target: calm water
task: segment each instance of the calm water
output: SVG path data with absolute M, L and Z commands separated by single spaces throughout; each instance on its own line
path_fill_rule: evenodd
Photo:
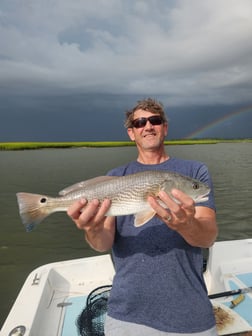
M 0 326 L 7 315 L 10 308 L 28 273 L 36 267 L 46 263 L 73 258 L 83 257 L 97 254 L 88 247 L 83 239 L 83 233 L 77 230 L 71 221 L 65 214 L 55 214 L 49 217 L 34 231 L 26 234 L 19 218 L 15 193 L 21 191 L 50 194 L 54 195 L 66 186 L 91 177 L 104 174 L 111 168 L 135 159 L 136 155 L 136 148 L 127 148 L 90 149 L 86 148 L 74 149 L 60 149 L 8 152 L 0 152 L 0 177 L 1 181 L 0 204 L 0 223 L 1 227 L 0 244 L 0 296 L 1 300 L 0 313 Z M 217 208 L 217 215 L 220 231 L 218 240 L 237 239 L 252 237 L 252 144 L 246 143 L 231 144 L 172 146 L 167 148 L 169 154 L 175 156 L 203 161 L 208 165 L 215 185 L 215 196 Z

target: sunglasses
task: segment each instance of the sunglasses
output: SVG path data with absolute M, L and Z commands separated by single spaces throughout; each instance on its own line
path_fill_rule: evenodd
M 159 125 L 163 124 L 164 121 L 162 117 L 158 115 L 154 115 L 149 117 L 148 118 L 144 117 L 136 119 L 132 121 L 132 126 L 135 128 L 141 128 L 146 126 L 148 120 L 152 125 Z

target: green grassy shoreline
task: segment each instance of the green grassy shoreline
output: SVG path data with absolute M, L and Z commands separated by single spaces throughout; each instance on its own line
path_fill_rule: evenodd
M 70 148 L 77 147 L 75 148 L 86 147 L 91 147 L 95 148 L 106 147 L 116 147 L 135 146 L 134 142 L 126 141 L 101 141 L 97 142 L 4 142 L 0 143 L 0 150 L 29 150 L 33 149 L 56 148 Z M 229 143 L 236 143 L 247 142 L 251 143 L 252 139 L 184 139 L 180 140 L 175 140 L 165 141 L 165 145 L 183 145 L 202 144 L 206 144 Z

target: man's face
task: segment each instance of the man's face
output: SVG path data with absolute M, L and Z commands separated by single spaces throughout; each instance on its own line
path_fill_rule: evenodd
M 160 148 L 163 144 L 163 142 L 168 131 L 168 127 L 167 123 L 163 123 L 159 125 L 152 125 L 150 121 L 148 120 L 145 126 L 138 128 L 133 127 L 128 129 L 128 134 L 131 140 L 136 142 L 137 146 L 145 150 L 152 150 Z M 156 114 L 140 109 L 134 112 L 134 116 L 133 120 L 140 118 L 148 118 L 152 116 L 159 116 Z

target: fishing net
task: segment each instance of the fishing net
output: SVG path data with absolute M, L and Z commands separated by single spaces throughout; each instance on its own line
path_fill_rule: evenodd
M 87 298 L 85 307 L 79 316 L 77 320 L 77 325 L 78 331 L 80 336 L 104 336 L 104 326 L 105 318 L 107 310 L 107 303 L 112 285 L 108 285 L 106 286 L 102 286 L 95 289 L 89 294 Z

